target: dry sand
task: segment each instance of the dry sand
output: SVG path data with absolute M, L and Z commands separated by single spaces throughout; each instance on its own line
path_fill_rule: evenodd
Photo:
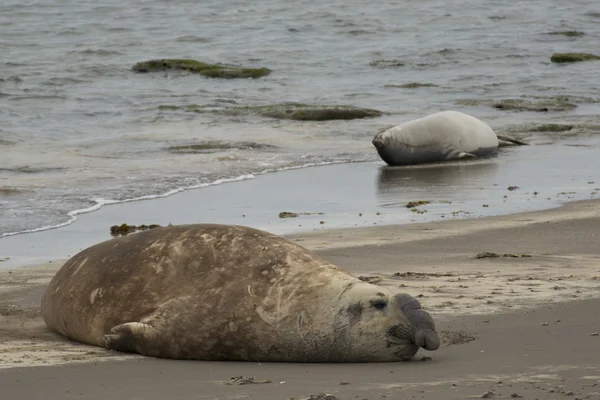
M 282 364 L 195 362 L 160 360 L 108 352 L 102 349 L 73 343 L 47 331 L 39 314 L 39 303 L 45 286 L 61 263 L 57 262 L 0 272 L 0 399 L 104 399 L 108 398 L 147 399 L 288 399 L 328 392 L 340 399 L 416 398 L 437 399 L 493 398 L 559 399 L 563 398 L 600 399 L 600 337 L 594 334 L 600 332 L 600 202 L 579 202 L 553 210 L 507 216 L 424 224 L 336 230 L 291 236 L 291 240 L 316 251 L 326 258 L 356 275 L 371 279 L 384 286 L 396 286 L 417 297 L 435 317 L 444 345 L 437 352 L 420 352 L 413 362 L 388 364 Z M 272 383 L 246 385 L 226 385 L 222 382 L 239 375 L 252 376 Z M 496 252 L 500 257 L 475 258 L 481 252 Z

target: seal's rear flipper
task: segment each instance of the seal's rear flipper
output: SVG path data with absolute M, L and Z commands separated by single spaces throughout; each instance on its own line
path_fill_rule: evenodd
M 501 147 L 507 146 L 524 145 L 528 145 L 528 143 L 522 141 L 511 137 L 506 135 L 500 135 L 496 134 L 497 138 L 498 138 L 499 142 L 498 146 Z
M 158 330 L 149 324 L 138 322 L 131 322 L 114 326 L 109 334 L 104 335 L 101 341 L 102 345 L 107 349 L 130 353 L 136 353 L 148 356 L 160 357 L 159 349 L 162 347 L 158 345 Z
M 461 152 L 454 150 L 456 151 L 451 152 L 446 158 L 446 160 L 456 160 L 468 158 L 474 158 L 478 157 L 474 154 L 466 152 Z

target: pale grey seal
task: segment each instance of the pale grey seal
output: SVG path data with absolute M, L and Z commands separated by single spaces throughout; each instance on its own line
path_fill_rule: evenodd
M 492 128 L 482 121 L 470 115 L 456 111 L 444 111 L 419 118 L 385 130 L 377 134 L 372 141 L 383 161 L 390 165 L 407 165 L 477 157 L 490 155 L 496 152 L 499 146 L 519 144 L 527 144 L 520 141 L 504 135 L 496 135 Z
M 42 301 L 42 315 L 49 328 L 74 340 L 115 350 L 165 358 L 209 360 L 233 360 L 311 362 L 387 362 L 411 359 L 420 347 L 430 350 L 438 349 L 440 341 L 432 319 L 415 298 L 361 281 L 304 248 L 272 234 L 247 227 L 215 224 L 199 224 L 163 227 L 106 241 L 82 251 L 64 264 L 49 284 Z

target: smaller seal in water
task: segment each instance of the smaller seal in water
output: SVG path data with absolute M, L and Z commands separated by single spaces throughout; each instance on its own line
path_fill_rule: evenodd
M 372 142 L 383 161 L 392 166 L 418 164 L 487 156 L 495 153 L 499 146 L 527 144 L 518 140 L 502 135 L 496 135 L 492 128 L 482 121 L 470 115 L 456 111 L 444 111 L 419 118 L 385 130 L 377 134 Z
M 361 281 L 304 248 L 272 234 L 247 227 L 215 224 L 199 224 L 163 227 L 109 240 L 84 250 L 65 263 L 50 282 L 42 301 L 42 315 L 49 328 L 71 339 L 109 349 L 157 357 L 178 359 L 298 362 L 387 362 L 411 359 L 420 347 L 434 351 L 441 343 L 433 320 L 414 297 Z

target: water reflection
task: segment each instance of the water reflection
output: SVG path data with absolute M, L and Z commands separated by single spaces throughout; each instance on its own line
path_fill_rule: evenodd
M 475 189 L 479 191 L 483 187 L 489 187 L 497 176 L 499 165 L 493 157 L 484 160 L 455 162 L 416 166 L 404 166 L 396 167 L 384 166 L 379 169 L 377 184 L 377 196 L 381 206 L 391 205 L 408 198 L 415 200 L 417 196 L 424 196 L 428 198 L 454 198 L 458 195 L 462 198 L 469 197 L 468 192 Z

